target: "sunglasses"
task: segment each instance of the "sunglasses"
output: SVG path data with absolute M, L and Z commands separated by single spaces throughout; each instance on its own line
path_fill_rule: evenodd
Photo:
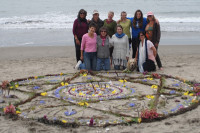
M 144 36 L 145 35 L 140 35 L 140 37 Z
M 79 13 L 82 14 L 86 14 L 83 12 Z
M 105 32 L 106 34 L 106 31 L 102 31 L 100 32 Z

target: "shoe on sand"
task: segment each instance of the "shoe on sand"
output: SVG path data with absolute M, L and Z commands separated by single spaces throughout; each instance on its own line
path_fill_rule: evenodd
M 80 65 L 82 62 L 83 61 L 79 60 L 76 65 L 75 68 L 77 70 L 78 70 Z

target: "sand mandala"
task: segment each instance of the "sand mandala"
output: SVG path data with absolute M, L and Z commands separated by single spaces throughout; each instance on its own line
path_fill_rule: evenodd
M 79 73 L 49 75 L 30 77 L 22 79 L 17 79 L 9 82 L 5 81 L 2 82 L 0 94 L 1 95 L 0 104 L 1 114 L 7 116 L 24 119 L 25 120 L 36 120 L 40 122 L 52 125 L 59 125 L 67 127 L 89 126 L 104 127 L 111 125 L 129 124 L 133 123 L 150 122 L 161 120 L 177 115 L 181 114 L 196 108 L 199 104 L 200 88 L 200 84 L 195 82 L 189 81 L 176 77 L 154 73 L 126 73 L 113 71 L 109 72 L 89 73 L 85 71 Z

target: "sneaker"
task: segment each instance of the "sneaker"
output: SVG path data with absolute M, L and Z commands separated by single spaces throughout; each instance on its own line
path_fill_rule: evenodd
M 80 65 L 82 62 L 83 61 L 79 60 L 76 65 L 75 68 L 77 70 L 78 70 Z

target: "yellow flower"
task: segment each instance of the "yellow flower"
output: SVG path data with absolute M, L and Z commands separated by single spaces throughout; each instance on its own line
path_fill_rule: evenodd
M 66 120 L 62 120 L 63 123 L 67 123 L 67 121 Z
M 70 84 L 66 83 L 65 82 L 65 86 L 68 86 Z
M 126 85 L 123 85 L 123 87 L 126 87 Z
M 85 104 L 87 107 L 89 105 L 86 101 Z
M 124 82 L 126 82 L 128 81 L 124 79 Z
M 95 87 L 99 87 L 99 85 L 95 85 Z
M 11 86 L 10 89 L 13 89 L 13 86 Z
M 20 86 L 16 84 L 15 87 L 18 88 Z
M 116 90 L 112 91 L 112 94 L 115 94 L 116 92 Z
M 100 96 L 102 96 L 101 92 L 99 95 Z
M 147 80 L 153 80 L 153 78 L 148 77 Z
M 61 76 L 64 74 L 61 72 L 60 75 Z
M 84 77 L 88 76 L 86 75 L 88 74 L 83 74 Z
M 156 89 L 159 87 L 156 85 L 152 85 L 151 88 Z
M 106 73 L 109 74 L 109 72 Z
M 138 123 L 141 123 L 142 119 L 140 118 L 138 118 Z
M 79 102 L 78 105 L 82 106 L 86 105 L 87 106 L 90 104 L 86 102 Z
M 41 96 L 46 96 L 47 94 L 47 92 L 43 92 L 42 94 L 41 92 Z
M 125 81 L 123 80 L 119 80 L 119 82 L 123 83 Z
M 112 122 L 116 124 L 118 122 L 116 120 Z
M 34 79 L 37 79 L 39 77 L 35 76 Z
M 190 93 L 189 96 L 193 96 L 193 93 Z
M 110 86 L 106 85 L 106 89 L 107 88 Z
M 81 96 L 85 96 L 85 94 L 81 92 L 79 92 L 80 97 Z
M 149 99 L 154 99 L 154 96 L 152 95 L 147 95 L 146 97 Z
M 188 91 L 183 94 L 186 96 L 189 94 L 189 91 Z
M 75 91 L 77 89 L 73 88 L 72 91 Z
M 80 106 L 84 106 L 84 102 L 80 102 L 78 103 Z
M 65 85 L 64 82 L 61 82 L 61 85 L 64 86 Z
M 20 111 L 16 111 L 16 114 L 21 114 L 21 112 Z
M 95 96 L 95 94 L 92 94 L 92 96 Z

